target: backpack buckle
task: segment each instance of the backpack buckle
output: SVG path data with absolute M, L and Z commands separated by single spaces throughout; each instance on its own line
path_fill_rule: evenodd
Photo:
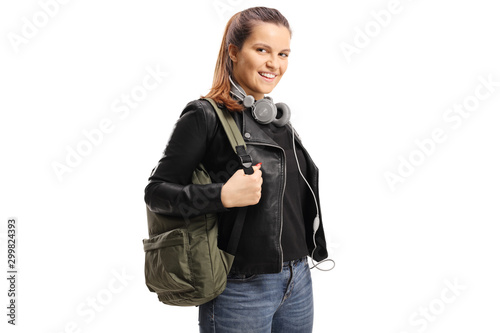
M 249 175 L 254 173 L 253 172 L 253 167 L 252 169 L 253 162 L 251 157 L 246 151 L 245 147 L 243 146 L 236 146 L 236 150 L 238 155 L 240 159 L 241 164 L 243 167 L 245 174 Z

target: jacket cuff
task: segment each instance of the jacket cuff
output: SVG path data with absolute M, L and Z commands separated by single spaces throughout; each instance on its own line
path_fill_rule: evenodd
M 186 190 L 183 194 L 187 195 L 187 197 L 183 196 L 178 198 L 179 200 L 176 208 L 179 209 L 181 215 L 187 217 L 191 217 L 203 214 L 225 212 L 229 210 L 223 206 L 221 199 L 221 192 L 223 183 L 213 183 L 209 184 L 191 184 L 183 188 Z
M 216 207 L 215 207 L 217 212 L 226 212 L 230 210 L 224 206 L 221 199 L 221 193 L 224 183 L 214 183 L 216 184 L 212 184 L 216 187 L 213 189 L 217 191 L 217 200 L 214 201 Z

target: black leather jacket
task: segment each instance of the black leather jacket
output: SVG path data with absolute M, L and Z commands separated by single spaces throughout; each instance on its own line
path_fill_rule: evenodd
M 238 208 L 227 209 L 222 205 L 220 194 L 223 185 L 241 165 L 229 142 L 215 111 L 207 100 L 194 100 L 185 107 L 173 131 L 163 156 L 149 178 L 149 182 L 145 189 L 145 202 L 153 212 L 187 217 L 212 212 L 219 213 L 219 233 L 218 246 L 225 251 Z M 263 131 L 247 109 L 243 112 L 231 112 L 247 143 L 247 151 L 255 164 L 262 162 L 263 183 L 260 203 L 248 208 L 238 248 L 232 268 L 232 273 L 247 274 L 276 273 L 282 270 L 282 253 L 281 244 L 283 199 L 286 167 L 284 150 L 280 147 Z M 309 253 L 317 262 L 328 257 L 320 212 L 320 224 L 315 236 L 316 250 L 313 241 L 313 221 L 316 215 L 316 207 L 312 193 L 309 193 L 304 215 Z M 319 207 L 318 184 L 318 169 L 296 135 L 296 142 L 303 150 L 306 158 L 308 174 L 306 176 L 317 198 Z M 191 176 L 194 169 L 201 161 L 211 176 L 213 184 L 205 185 L 191 185 Z M 287 125 L 291 135 L 292 128 Z

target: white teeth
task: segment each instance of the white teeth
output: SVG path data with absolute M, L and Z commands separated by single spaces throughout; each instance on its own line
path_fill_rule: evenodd
M 269 73 L 260 73 L 260 75 L 264 76 L 264 77 L 272 79 L 276 77 L 276 75 Z

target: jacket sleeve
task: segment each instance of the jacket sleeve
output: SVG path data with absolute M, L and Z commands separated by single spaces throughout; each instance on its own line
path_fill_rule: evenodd
M 196 100 L 188 104 L 176 124 L 161 159 L 153 170 L 149 178 L 149 182 L 145 189 L 145 203 L 152 212 L 178 216 L 189 217 L 207 213 L 219 212 L 228 210 L 221 203 L 221 190 L 224 183 L 216 183 L 205 185 L 197 185 L 190 183 L 193 171 L 203 159 L 216 124 L 208 124 L 206 114 L 200 101 Z

